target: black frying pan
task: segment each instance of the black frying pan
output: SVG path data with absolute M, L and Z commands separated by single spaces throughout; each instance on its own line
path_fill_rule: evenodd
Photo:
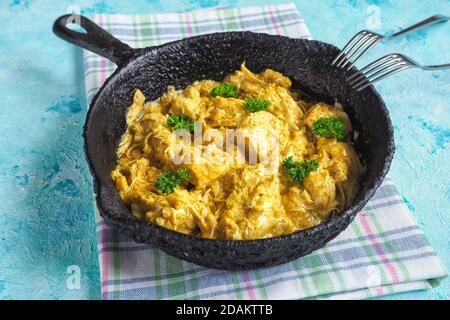
M 129 236 L 137 242 L 155 245 L 171 255 L 204 266 L 221 269 L 249 269 L 280 264 L 305 255 L 323 246 L 346 228 L 379 187 L 389 168 L 394 152 L 393 128 L 385 104 L 372 86 L 358 93 L 347 85 L 342 71 L 331 67 L 330 63 L 339 51 L 335 46 L 321 42 L 248 32 L 232 32 L 208 34 L 176 41 L 156 47 L 133 49 L 114 37 L 85 17 L 75 16 L 87 33 L 82 33 L 71 30 L 65 26 L 74 20 L 74 15 L 57 18 L 53 27 L 54 33 L 61 38 L 105 57 L 117 64 L 118 68 L 108 79 L 92 100 L 84 128 L 85 150 L 93 178 L 97 204 L 101 215 L 110 226 Z M 361 182 L 361 186 L 353 204 L 327 222 L 307 230 L 268 239 L 246 241 L 212 240 L 185 235 L 148 222 L 135 219 L 128 208 L 120 199 L 110 175 L 116 164 L 116 147 L 126 129 L 125 114 L 136 88 L 141 89 L 148 100 L 154 100 L 163 94 L 169 84 L 180 90 L 196 80 L 207 79 L 222 80 L 228 74 L 238 69 L 243 60 L 252 72 L 260 72 L 267 68 L 279 71 L 292 79 L 295 88 L 301 88 L 321 99 L 341 102 L 359 134 L 355 147 L 365 160 L 366 170 Z

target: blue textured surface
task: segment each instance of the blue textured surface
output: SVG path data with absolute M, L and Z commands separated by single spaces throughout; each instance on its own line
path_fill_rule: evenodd
M 91 179 L 84 159 L 81 133 L 86 111 L 81 50 L 58 39 L 50 31 L 55 18 L 79 6 L 82 14 L 156 12 L 180 11 L 220 5 L 243 6 L 280 2 L 275 0 L 229 1 L 209 0 L 200 1 L 188 0 L 180 1 L 146 0 L 101 2 L 90 0 L 70 1 L 0 0 L 0 107 L 0 147 L 0 298 L 51 298 L 55 299 L 100 298 L 100 288 L 93 209 Z M 376 85 L 390 110 L 395 129 L 397 152 L 390 174 L 427 237 L 449 270 L 450 264 L 450 168 L 447 163 L 450 155 L 450 72 L 432 72 L 407 71 Z M 367 0 L 316 1 L 298 0 L 294 1 L 306 20 L 314 38 L 341 46 L 357 31 L 369 27 L 375 31 L 391 32 L 436 13 L 450 15 L 450 0 L 411 1 Z M 364 62 L 388 52 L 400 51 L 423 63 L 437 64 L 450 62 L 450 22 L 405 37 L 377 48 Z M 431 290 L 394 295 L 387 298 L 406 299 L 450 299 L 450 280 L 446 279 L 439 287 Z M 71 264 L 79 266 L 81 273 L 81 289 L 70 289 L 66 287 L 67 269 Z

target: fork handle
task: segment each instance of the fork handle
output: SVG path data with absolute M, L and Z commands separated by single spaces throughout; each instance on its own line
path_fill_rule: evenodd
M 415 30 L 420 29 L 433 24 L 449 21 L 450 17 L 449 17 L 442 15 L 434 15 L 420 22 L 402 30 L 389 36 L 391 39 L 405 34 Z
M 428 70 L 437 70 L 450 69 L 450 64 L 441 64 L 443 65 L 438 65 L 424 66 L 423 69 Z

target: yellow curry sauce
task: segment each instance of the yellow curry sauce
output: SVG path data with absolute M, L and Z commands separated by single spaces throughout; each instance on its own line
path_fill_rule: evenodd
M 166 93 L 157 100 L 146 103 L 143 94 L 137 89 L 126 117 L 128 127 L 117 150 L 119 159 L 112 176 L 122 200 L 129 205 L 134 216 L 183 233 L 206 238 L 243 240 L 273 237 L 312 227 L 326 220 L 333 213 L 341 211 L 352 202 L 358 189 L 363 168 L 353 146 L 344 139 L 320 137 L 313 134 L 313 123 L 323 117 L 338 117 L 345 126 L 346 138 L 352 132 L 352 125 L 347 115 L 341 108 L 323 103 L 306 104 L 297 93 L 290 91 L 291 83 L 290 79 L 275 71 L 268 69 L 259 74 L 252 73 L 243 64 L 239 70 L 228 76 L 224 82 L 236 86 L 239 94 L 237 98 L 213 97 L 210 91 L 220 83 L 210 80 L 196 81 L 181 92 L 170 86 Z M 192 152 L 207 152 L 214 155 L 214 159 L 201 158 L 201 162 L 175 164 L 172 157 L 175 149 L 193 141 L 174 136 L 173 128 L 168 126 L 168 116 L 181 114 L 201 123 L 202 143 L 190 147 Z M 225 151 L 213 138 L 205 136 L 208 129 L 215 129 L 224 137 L 228 129 L 242 129 L 246 148 L 257 152 L 257 163 L 248 161 L 248 152 L 237 146 Z M 189 184 L 180 184 L 172 193 L 164 194 L 155 185 L 161 173 L 181 168 L 186 169 L 190 172 Z M 318 165 L 302 182 L 292 181 L 280 161 L 289 157 L 299 161 L 314 159 Z M 268 101 L 267 109 L 257 112 L 250 112 L 244 107 L 247 98 L 261 98 Z M 258 153 L 264 149 L 269 156 L 273 149 L 279 154 L 279 162 L 264 162 Z M 272 148 L 273 137 L 277 137 L 277 149 Z

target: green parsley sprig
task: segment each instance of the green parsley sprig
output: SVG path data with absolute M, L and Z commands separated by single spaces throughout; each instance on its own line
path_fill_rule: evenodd
M 294 161 L 293 157 L 291 156 L 282 161 L 282 167 L 286 168 L 290 177 L 291 181 L 295 182 L 299 182 L 303 183 L 308 175 L 313 171 L 314 171 L 318 168 L 318 164 L 317 160 L 306 160 L 301 162 L 299 161 Z
M 313 133 L 317 136 L 322 136 L 320 137 L 343 139 L 345 138 L 345 126 L 343 122 L 340 118 L 333 116 L 328 117 L 323 117 L 313 123 Z
M 224 83 L 222 83 L 212 89 L 210 94 L 214 97 L 219 96 L 227 98 L 237 98 L 238 96 L 238 91 L 236 86 Z
M 245 107 L 248 111 L 252 113 L 264 110 L 268 108 L 269 104 L 268 100 L 261 98 L 255 98 L 253 99 L 246 99 L 245 102 Z
M 191 175 L 187 169 L 178 169 L 175 174 L 170 170 L 166 172 L 162 172 L 158 178 L 155 183 L 155 187 L 159 189 L 163 194 L 169 194 L 174 192 L 175 188 L 179 186 L 182 183 L 190 179 Z
M 175 114 L 177 115 L 169 115 L 167 119 L 167 125 L 172 128 L 176 130 L 177 129 L 184 129 L 191 133 L 194 133 L 195 126 L 195 122 L 188 117 L 184 115 L 180 114 Z

